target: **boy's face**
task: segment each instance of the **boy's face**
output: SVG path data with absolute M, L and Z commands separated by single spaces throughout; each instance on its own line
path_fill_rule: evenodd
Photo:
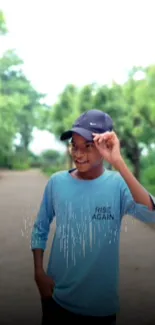
M 77 169 L 81 172 L 86 172 L 90 170 L 94 167 L 101 163 L 102 159 L 102 157 L 96 147 L 94 143 L 95 142 L 89 142 L 84 138 L 77 134 L 73 133 L 71 144 L 71 148 L 70 150 L 72 157 Z

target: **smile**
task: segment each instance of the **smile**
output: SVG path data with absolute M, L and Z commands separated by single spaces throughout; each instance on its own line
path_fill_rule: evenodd
M 75 163 L 82 165 L 83 164 L 87 164 L 89 162 L 87 161 L 80 161 L 76 160 Z

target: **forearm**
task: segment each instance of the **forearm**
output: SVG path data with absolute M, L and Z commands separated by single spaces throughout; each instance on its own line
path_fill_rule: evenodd
M 35 275 L 40 273 L 44 271 L 43 264 L 44 250 L 42 249 L 33 249 L 32 252 L 33 252 L 34 266 L 34 273 Z
M 49 228 L 45 226 L 44 220 L 42 221 L 36 220 L 32 231 L 31 240 L 31 249 L 33 254 L 34 266 L 34 270 L 35 276 L 38 274 L 43 272 L 43 262 L 44 252 L 46 248 L 47 240 L 48 238 Z
M 141 204 L 146 206 L 151 210 L 153 210 L 153 204 L 149 196 L 149 195 L 138 181 L 129 169 L 125 162 L 124 162 L 123 158 L 120 158 L 115 165 L 115 167 L 119 172 L 124 179 L 128 186 L 134 199 L 136 203 Z

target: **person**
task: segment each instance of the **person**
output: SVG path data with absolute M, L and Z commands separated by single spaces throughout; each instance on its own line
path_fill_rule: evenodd
M 130 171 L 123 158 L 121 152 L 119 139 L 114 131 L 112 118 L 107 114 L 101 111 L 94 109 L 83 113 L 75 122 L 71 130 L 64 132 L 59 139 L 64 141 L 70 140 L 70 150 L 75 166 L 70 170 L 58 172 L 52 175 L 47 183 L 39 211 L 32 230 L 31 246 L 34 258 L 34 268 L 35 280 L 40 293 L 43 313 L 42 324 L 50 324 L 55 320 L 69 319 L 102 321 L 102 324 L 116 324 L 116 317 L 119 311 L 119 296 L 118 292 L 119 274 L 119 252 L 120 230 L 123 216 L 130 215 L 140 219 L 144 222 L 155 222 L 155 201 L 152 195 L 148 193 Z M 44 256 L 51 223 L 54 217 L 56 218 L 56 229 L 51 250 L 48 266 L 46 272 L 43 266 Z M 113 166 L 113 171 L 104 167 L 104 160 Z

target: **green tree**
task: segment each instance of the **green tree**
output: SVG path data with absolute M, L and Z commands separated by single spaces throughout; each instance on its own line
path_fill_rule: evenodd
M 7 50 L 0 59 L 0 165 L 5 167 L 10 166 L 13 154 L 13 150 L 15 150 L 14 144 L 14 140 L 17 133 L 19 134 L 21 139 L 20 148 L 20 156 L 21 154 L 21 147 L 22 147 L 24 159 L 26 159 L 28 155 L 28 147 L 31 140 L 31 137 L 34 126 L 38 125 L 38 111 L 40 111 L 43 106 L 41 103 L 41 99 L 43 99 L 44 95 L 39 93 L 33 88 L 31 84 L 22 71 L 23 62 L 13 50 Z M 0 11 L 0 32 L 1 36 L 5 37 L 7 30 L 4 14 Z
M 93 97 L 94 99 L 94 92 L 96 91 L 95 86 L 94 84 L 90 84 L 83 87 L 79 90 L 78 97 L 78 104 L 79 110 L 77 111 L 81 114 L 85 112 L 94 108 Z
M 7 32 L 6 20 L 3 12 L 0 10 L 0 35 L 3 35 L 7 34 L 8 30 Z
M 59 140 L 60 135 L 66 130 L 70 128 L 71 128 L 72 124 L 79 114 L 78 105 L 78 93 L 77 88 L 73 85 L 68 85 L 59 97 L 57 102 L 52 108 L 50 112 L 48 110 L 48 130 L 56 135 L 56 136 Z M 66 143 L 66 149 L 68 158 L 68 162 L 69 168 L 72 167 L 72 161 L 68 148 L 68 143 Z
M 10 92 L 10 86 L 7 82 L 11 68 L 16 65 L 17 60 L 16 59 L 14 55 L 15 63 L 12 57 L 11 56 L 11 52 L 7 53 L 0 60 L 0 163 L 3 165 L 7 165 L 7 161 L 10 159 L 10 155 L 12 150 L 13 140 L 16 133 L 18 129 L 17 123 L 16 116 L 19 112 L 21 108 L 20 105 L 20 97 L 18 93 L 14 91 L 15 92 Z M 12 58 L 11 59 L 11 62 L 9 66 L 9 59 Z
M 128 79 L 122 86 L 114 82 L 110 86 L 106 85 L 100 86 L 92 84 L 84 86 L 81 90 L 72 85 L 67 86 L 59 97 L 58 100 L 51 110 L 48 109 L 48 114 L 49 130 L 59 137 L 61 133 L 70 128 L 77 117 L 82 113 L 92 108 L 96 108 L 106 112 L 114 119 L 114 128 L 120 139 L 123 154 L 134 173 L 136 177 L 140 180 L 141 161 L 143 149 L 150 147 L 155 136 L 154 126 L 155 116 L 155 97 L 154 93 L 155 77 L 155 70 L 154 65 L 145 69 L 138 67 L 134 67 L 129 73 Z M 143 78 L 137 78 L 137 74 L 141 74 Z
M 129 148 L 126 150 L 126 154 L 131 161 L 135 169 L 135 174 L 138 179 L 140 179 L 140 163 L 142 151 L 145 147 L 149 147 L 152 143 L 152 141 L 155 137 L 154 121 L 155 113 L 154 114 L 155 102 L 154 88 L 155 80 L 155 71 L 154 67 L 149 67 L 145 69 L 138 67 L 134 67 L 130 72 L 128 81 L 123 85 L 124 95 L 125 102 L 127 106 L 127 116 L 126 120 L 125 133 L 127 136 L 124 143 L 126 148 Z M 144 77 L 140 79 L 136 77 L 141 74 Z

